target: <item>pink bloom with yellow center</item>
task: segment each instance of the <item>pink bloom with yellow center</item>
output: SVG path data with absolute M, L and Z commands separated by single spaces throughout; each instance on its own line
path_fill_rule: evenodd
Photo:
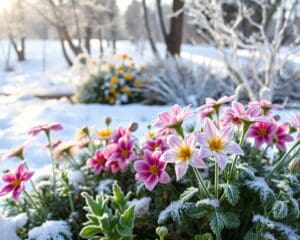
M 300 140 L 300 116 L 298 116 L 294 114 L 292 114 L 291 117 L 291 124 L 295 129 L 296 127 L 297 133 L 297 139 Z
M 37 135 L 41 132 L 58 131 L 63 129 L 61 124 L 59 123 L 53 123 L 49 124 L 39 125 L 34 127 L 29 130 L 28 134 L 33 136 Z
M 205 109 L 201 110 L 199 117 L 202 121 L 203 120 L 206 118 L 212 118 L 212 116 L 215 112 L 216 113 L 214 108 L 210 107 L 206 107 L 208 108 L 203 108 Z
M 134 160 L 135 156 L 134 148 L 135 144 L 135 141 L 130 139 L 127 139 L 123 137 L 118 140 L 118 143 L 113 143 L 108 145 L 107 150 L 105 154 L 105 156 L 109 162 L 117 160 L 119 162 L 120 168 L 122 168 L 126 167 L 128 161 Z
M 253 101 L 249 103 L 249 106 L 252 107 L 257 107 L 261 108 L 262 111 L 264 115 L 267 115 L 271 109 L 279 109 L 284 108 L 281 105 L 277 104 L 273 104 L 269 101 L 265 100 L 260 100 L 262 101 Z
M 277 125 L 272 122 L 259 122 L 252 124 L 249 128 L 249 129 L 247 133 L 247 137 L 252 138 L 254 138 L 255 142 L 255 147 L 257 148 L 261 147 L 262 144 L 265 143 L 270 146 L 274 145 L 273 144 L 273 137 L 274 137 L 277 130 Z
M 175 168 L 176 176 L 177 180 L 181 179 L 186 173 L 189 165 L 190 165 L 196 168 L 205 168 L 206 166 L 203 160 L 207 155 L 205 151 L 202 149 L 197 148 L 197 143 L 195 135 L 193 134 L 188 136 L 183 140 L 176 136 L 177 135 L 172 135 L 168 136 L 167 140 L 168 146 L 169 144 L 170 149 L 165 152 L 162 156 L 161 160 L 168 163 L 175 163 Z
M 226 103 L 231 102 L 234 98 L 235 96 L 233 95 L 231 96 L 224 96 L 220 98 L 217 100 L 216 100 L 212 98 L 206 98 L 206 103 L 199 108 L 199 109 L 208 108 L 218 108 L 222 105 Z
M 148 140 L 145 143 L 143 150 L 150 150 L 151 152 L 156 151 L 161 151 L 163 152 L 167 150 L 168 148 L 168 146 L 166 142 L 166 138 L 158 137 L 157 138 Z
M 8 193 L 12 192 L 12 198 L 14 201 L 18 201 L 21 193 L 25 190 L 24 182 L 28 181 L 31 178 L 34 173 L 33 171 L 27 171 L 26 169 L 25 162 L 21 162 L 18 166 L 15 173 L 8 172 L 8 173 L 3 174 L 2 179 L 4 183 L 4 185 L 0 191 L 0 196 L 3 196 L 8 194 Z
M 153 122 L 155 127 L 157 127 L 163 130 L 167 128 L 174 128 L 181 125 L 185 119 L 186 119 L 194 115 L 194 112 L 191 112 L 190 107 L 191 106 L 187 106 L 183 108 L 182 108 L 177 104 L 172 107 L 170 112 L 164 112 L 160 113 L 157 119 Z
M 104 169 L 104 171 L 108 170 L 108 167 L 106 165 L 107 159 L 105 157 L 103 152 L 98 150 L 97 150 L 92 158 L 89 158 L 87 161 L 87 166 L 93 168 L 95 174 L 100 174 Z
M 214 156 L 221 170 L 223 170 L 227 163 L 227 155 L 230 154 L 243 155 L 243 152 L 239 145 L 232 141 L 233 135 L 234 134 L 232 126 L 223 127 L 219 132 L 215 124 L 212 120 L 207 118 L 205 119 L 203 128 L 204 132 L 198 134 L 198 142 L 202 145 L 203 149 L 207 152 L 208 157 Z
M 131 134 L 131 133 L 128 128 L 122 127 L 124 126 L 120 126 L 114 131 L 111 141 L 111 143 L 118 143 L 119 139 L 122 138 L 130 138 Z
M 134 168 L 136 172 L 137 172 L 135 176 L 137 180 L 143 181 L 147 190 L 152 191 L 157 184 L 158 182 L 163 184 L 167 184 L 171 181 L 170 177 L 166 171 L 165 170 L 167 164 L 165 162 L 161 161 L 160 162 L 161 154 L 163 154 L 159 151 L 152 152 L 148 150 L 144 150 L 144 158 L 143 160 L 139 160 L 134 163 Z
M 248 107 L 246 110 L 244 107 L 241 103 L 234 101 L 232 103 L 232 107 L 226 109 L 223 116 L 222 117 L 222 121 L 223 125 L 245 122 L 249 123 L 253 123 L 259 121 L 265 121 L 266 119 L 262 114 L 261 108 L 257 107 Z
M 293 137 L 292 136 L 288 134 L 289 129 L 289 125 L 286 123 L 282 124 L 277 127 L 277 130 L 274 135 L 273 140 L 277 147 L 280 151 L 285 152 L 286 150 L 286 143 L 289 142 L 293 141 Z

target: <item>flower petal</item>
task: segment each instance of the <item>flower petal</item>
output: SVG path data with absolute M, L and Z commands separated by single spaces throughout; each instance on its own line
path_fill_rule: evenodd
M 186 163 L 177 163 L 175 166 L 176 179 L 179 180 L 186 174 L 188 168 L 188 164 Z
M 178 137 L 174 135 L 171 135 L 167 137 L 167 142 L 170 147 L 174 149 L 175 149 L 181 146 L 182 142 L 181 141 Z
M 16 175 L 13 173 L 9 172 L 4 174 L 3 173 L 2 180 L 5 182 L 11 182 L 15 180 L 16 179 Z
M 159 177 L 159 182 L 163 184 L 166 184 L 170 182 L 171 180 L 170 176 L 169 175 L 166 171 L 163 171 Z
M 223 171 L 227 163 L 227 156 L 224 154 L 219 153 L 215 154 L 215 157 L 221 170 Z
M 239 145 L 231 141 L 232 142 L 228 142 L 225 146 L 225 149 L 224 149 L 226 153 L 231 154 L 244 155 L 244 153 L 242 149 L 241 149 Z
M 168 162 L 176 162 L 177 160 L 177 153 L 173 150 L 169 150 L 165 152 L 161 157 L 161 161 Z
M 149 172 L 149 166 L 145 161 L 141 160 L 139 161 L 135 161 L 134 163 L 134 167 L 135 171 L 140 172 L 138 173 Z
M 152 191 L 158 182 L 158 177 L 155 175 L 151 175 L 145 182 L 145 186 L 147 190 Z

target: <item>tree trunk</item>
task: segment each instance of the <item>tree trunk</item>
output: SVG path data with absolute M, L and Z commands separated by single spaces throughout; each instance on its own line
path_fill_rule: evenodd
M 92 30 L 90 26 L 86 26 L 85 29 L 85 47 L 88 53 L 90 54 L 91 52 L 90 42 L 92 35 Z
M 103 44 L 102 33 L 102 29 L 100 28 L 98 29 L 98 33 L 99 47 L 100 57 L 102 57 L 104 52 Z
M 22 37 L 20 40 L 21 45 L 19 47 L 18 44 L 12 36 L 11 34 L 10 36 L 9 35 L 10 39 L 10 40 L 16 53 L 18 60 L 19 61 L 25 61 L 25 37 Z
M 172 55 L 180 55 L 180 49 L 182 40 L 183 24 L 183 15 L 184 0 L 173 0 L 173 14 L 176 14 L 176 16 L 172 16 L 170 26 L 170 32 L 167 37 L 167 51 Z M 181 10 L 183 10 L 178 14 L 176 13 Z
M 151 31 L 149 23 L 148 14 L 148 10 L 146 4 L 146 0 L 143 0 L 142 2 L 144 14 L 144 21 L 147 34 L 148 39 L 152 50 L 155 55 L 157 55 L 157 49 L 154 41 L 151 34 Z

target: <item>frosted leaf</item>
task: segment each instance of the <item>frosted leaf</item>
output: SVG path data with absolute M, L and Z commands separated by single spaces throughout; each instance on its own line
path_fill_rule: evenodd
M 266 240 L 276 240 L 276 239 L 273 234 L 272 234 L 268 232 L 265 232 L 267 233 L 263 233 L 265 234 L 263 235 L 265 239 Z
M 189 202 L 185 202 L 183 203 L 179 200 L 178 200 L 170 203 L 168 207 L 161 212 L 160 212 L 158 220 L 158 224 L 161 224 L 168 220 L 170 217 L 175 222 L 180 223 L 182 219 L 182 216 L 183 212 L 187 210 L 193 206 L 194 204 Z
M 129 206 L 129 207 L 134 206 L 135 215 L 138 216 L 143 216 L 149 213 L 149 210 L 151 199 L 152 198 L 146 197 L 139 199 L 133 199 L 132 201 L 128 202 Z
M 257 222 L 262 224 L 268 228 L 269 229 L 277 231 L 275 232 L 279 232 L 284 236 L 285 236 L 287 240 L 299 240 L 300 238 L 300 236 L 296 234 L 296 230 L 292 229 L 292 228 L 286 225 L 272 220 L 268 218 L 261 215 L 254 215 L 253 218 L 253 222 Z
M 246 181 L 246 186 L 251 189 L 252 189 L 257 192 L 258 192 L 261 199 L 264 203 L 267 200 L 270 195 L 274 195 L 274 193 L 273 191 L 268 185 L 263 177 L 256 177 L 252 180 Z
M 100 181 L 96 189 L 97 193 L 101 193 L 102 192 L 108 194 L 112 193 L 111 192 L 111 187 L 114 182 L 114 180 L 112 179 L 105 179 L 101 181 Z
M 61 240 L 72 239 L 72 235 L 70 227 L 68 223 L 64 221 L 60 220 L 61 221 L 48 221 L 44 222 L 41 226 L 33 228 L 33 229 L 29 231 L 28 236 L 28 240 Z
M 207 206 L 211 207 L 215 209 L 219 207 L 219 201 L 215 199 L 203 199 L 199 201 L 195 204 L 198 206 Z

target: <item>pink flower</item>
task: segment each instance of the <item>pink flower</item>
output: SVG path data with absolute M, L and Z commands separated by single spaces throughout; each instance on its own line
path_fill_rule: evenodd
M 213 121 L 207 118 L 204 123 L 203 128 L 204 132 L 198 134 L 198 142 L 202 145 L 203 149 L 207 152 L 208 157 L 214 156 L 219 166 L 223 171 L 227 163 L 227 154 L 232 154 L 243 155 L 243 152 L 239 145 L 232 141 L 233 135 L 233 127 L 231 126 L 224 127 L 219 131 Z
M 183 140 L 176 136 L 177 135 L 172 135 L 168 136 L 167 140 L 168 146 L 169 144 L 170 149 L 165 152 L 162 156 L 161 160 L 165 162 L 175 163 L 175 168 L 176 176 L 177 180 L 181 179 L 186 173 L 189 165 L 190 165 L 196 168 L 205 168 L 206 166 L 203 160 L 207 155 L 203 149 L 196 148 L 197 142 L 194 134 L 188 136 Z
M 234 98 L 235 96 L 233 95 L 231 96 L 224 96 L 220 98 L 217 100 L 216 100 L 212 98 L 206 98 L 206 103 L 199 108 L 199 109 L 208 108 L 218 108 L 222 105 L 226 103 L 231 102 Z
M 3 196 L 8 194 L 8 193 L 12 192 L 12 198 L 13 200 L 18 201 L 21 193 L 25 190 L 24 182 L 28 181 L 32 176 L 35 173 L 32 171 L 27 171 L 26 169 L 25 162 L 21 162 L 18 166 L 15 173 L 8 172 L 8 173 L 3 174 L 2 179 L 5 183 L 3 187 L 0 191 L 0 196 Z
M 111 159 L 106 162 L 106 166 L 104 166 L 108 169 L 110 169 L 113 174 L 115 174 L 119 172 L 119 171 L 124 172 L 128 171 L 127 170 L 127 166 L 126 165 L 121 167 L 119 161 L 115 159 L 115 160 L 113 159 Z
M 270 102 L 266 100 L 263 100 L 259 101 L 253 101 L 249 103 L 249 106 L 252 107 L 257 107 L 261 108 L 262 111 L 264 115 L 267 115 L 271 109 L 277 109 L 284 108 L 281 105 L 277 104 L 273 104 Z
M 273 140 L 277 147 L 280 151 L 285 152 L 286 150 L 286 142 L 290 142 L 293 141 L 293 137 L 288 134 L 289 129 L 289 125 L 286 123 L 282 124 L 277 127 L 277 130 L 274 135 Z
M 87 166 L 92 168 L 94 169 L 94 173 L 98 175 L 99 174 L 104 170 L 105 171 L 109 168 L 106 165 L 107 159 L 105 157 L 103 152 L 98 150 L 95 153 L 95 155 L 87 160 Z
M 146 149 L 152 152 L 156 151 L 158 150 L 163 152 L 168 149 L 168 146 L 166 142 L 166 139 L 161 137 L 157 137 L 159 138 L 151 139 L 146 141 L 144 146 L 143 149 L 143 150 L 147 150 Z
M 155 127 L 157 127 L 161 129 L 162 130 L 170 128 L 174 128 L 180 126 L 183 122 L 186 119 L 194 115 L 194 114 L 195 113 L 190 111 L 190 106 L 189 106 L 182 108 L 178 105 L 177 104 L 172 107 L 170 112 L 166 112 L 160 113 L 157 119 L 153 122 Z
M 122 169 L 125 167 L 126 167 L 128 161 L 134 160 L 135 156 L 134 148 L 135 144 L 135 142 L 133 140 L 129 139 L 127 139 L 123 137 L 118 140 L 118 143 L 113 143 L 108 145 L 106 153 L 105 152 L 105 157 L 106 157 L 108 161 L 108 164 L 112 161 L 118 160 L 120 168 Z
M 122 138 L 130 138 L 131 134 L 131 133 L 128 128 L 122 127 L 124 126 L 120 126 L 115 130 L 117 131 L 114 131 L 111 141 L 111 143 L 118 143 L 119 139 Z
M 8 159 L 13 157 L 17 157 L 22 160 L 23 160 L 23 152 L 25 147 L 30 143 L 26 142 L 22 144 L 13 149 L 11 149 L 9 153 L 4 156 L 3 157 L 1 160 L 4 161 Z
M 298 141 L 300 138 L 300 116 L 298 116 L 293 113 L 291 116 L 291 125 L 296 128 L 297 132 L 298 135 L 297 136 Z
M 251 123 L 259 121 L 265 121 L 266 119 L 263 115 L 262 117 L 262 112 L 260 108 L 258 107 L 250 107 L 246 109 L 244 107 L 241 103 L 234 101 L 232 103 L 232 107 L 226 109 L 224 114 L 222 117 L 222 121 L 223 125 L 228 125 L 230 122 L 231 124 L 243 122 Z
M 274 145 L 273 144 L 273 138 L 277 130 L 277 125 L 272 122 L 258 122 L 253 124 L 252 124 L 248 130 L 247 135 L 247 137 L 252 138 L 254 138 L 255 142 L 255 147 L 258 148 L 264 143 L 265 143 L 270 146 Z
M 203 120 L 208 117 L 208 118 L 212 118 L 212 116 L 215 112 L 215 109 L 211 107 L 206 107 L 208 108 L 204 108 L 203 111 L 202 109 L 199 116 L 201 120 Z
M 165 170 L 167 164 L 164 162 L 160 161 L 161 156 L 161 152 L 160 151 L 150 152 L 149 150 L 145 150 L 144 154 L 144 158 L 143 160 L 139 160 L 134 163 L 134 168 L 137 172 L 135 176 L 137 180 L 143 181 L 147 190 L 152 191 L 157 184 L 159 182 L 163 184 L 167 184 L 171 181 L 170 177 L 166 171 Z
M 62 145 L 62 140 L 60 139 L 58 139 L 54 141 L 51 143 L 51 148 L 54 149 L 60 145 L 61 143 Z M 48 142 L 44 144 L 43 149 L 49 148 L 50 146 L 49 142 Z
M 36 126 L 30 129 L 28 133 L 28 134 L 33 136 L 37 135 L 41 132 L 58 131 L 63 129 L 61 124 L 59 123 L 50 123 L 52 124 L 47 124 Z

